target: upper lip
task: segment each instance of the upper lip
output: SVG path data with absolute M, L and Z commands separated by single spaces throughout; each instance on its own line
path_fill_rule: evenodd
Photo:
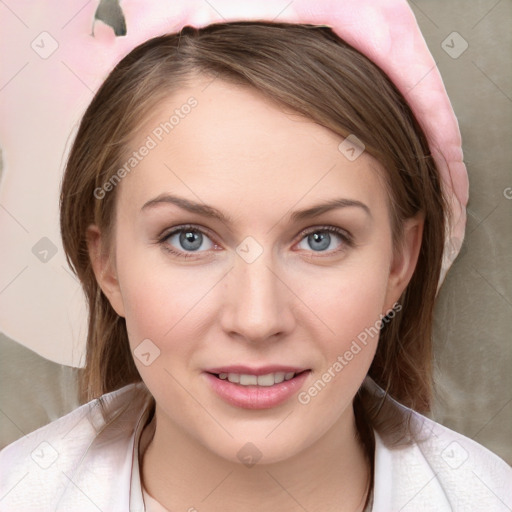
M 306 368 L 294 366 L 276 365 L 269 365 L 261 367 L 253 367 L 242 365 L 230 365 L 228 366 L 224 366 L 212 368 L 205 370 L 208 373 L 217 374 L 224 373 L 228 374 L 230 373 L 251 375 L 255 375 L 257 376 L 280 372 L 289 373 L 300 373 L 308 369 Z

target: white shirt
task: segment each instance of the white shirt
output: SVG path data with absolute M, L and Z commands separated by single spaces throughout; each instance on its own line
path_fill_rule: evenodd
M 68 414 L 9 445 L 0 452 L 0 511 L 40 512 L 49 511 L 65 511 L 142 512 L 148 510 L 159 510 L 159 504 L 146 495 L 148 509 L 145 505 L 139 469 L 139 442 L 155 403 L 143 383 L 129 385 L 82 406 Z M 398 408 L 411 412 L 411 422 L 418 428 L 419 436 L 412 444 L 400 447 L 388 447 L 381 436 L 376 432 L 373 512 L 433 512 L 454 511 L 503 512 L 512 510 L 512 468 L 496 455 L 472 440 L 394 402 Z M 106 422 L 101 410 L 102 406 L 110 420 Z

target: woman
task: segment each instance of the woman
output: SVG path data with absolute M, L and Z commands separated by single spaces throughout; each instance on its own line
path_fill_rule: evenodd
M 312 22 L 304 13 L 290 24 L 253 16 L 154 38 L 133 50 L 112 71 L 85 113 L 69 157 L 61 194 L 61 228 L 66 253 L 86 292 L 90 308 L 87 361 L 81 384 L 86 405 L 5 449 L 0 457 L 10 473 L 0 485 L 12 509 L 147 510 L 478 510 L 510 506 L 511 469 L 490 451 L 422 416 L 431 403 L 431 330 L 433 305 L 449 243 L 462 238 L 466 199 L 458 129 L 444 94 L 426 108 L 424 98 L 405 96 L 403 74 L 408 64 L 384 74 L 383 52 L 372 61 L 345 41 L 355 29 L 340 24 L 342 8 Z M 397 2 L 395 25 L 420 38 L 407 5 Z M 433 132 L 445 120 L 443 137 Z M 331 22 L 336 31 L 318 25 Z

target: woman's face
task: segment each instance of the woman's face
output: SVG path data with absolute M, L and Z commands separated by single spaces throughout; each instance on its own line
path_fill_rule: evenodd
M 387 194 L 378 162 L 345 140 L 327 129 L 275 105 L 253 90 L 237 87 L 217 79 L 184 89 L 162 103 L 133 139 L 122 180 L 115 190 L 118 195 L 113 251 L 114 263 L 100 281 L 116 311 L 125 318 L 134 359 L 142 378 L 157 401 L 159 423 L 177 429 L 221 457 L 235 461 L 250 457 L 269 462 L 286 459 L 309 447 L 335 426 L 353 428 L 352 400 L 367 373 L 377 345 L 379 320 L 391 309 L 407 282 L 407 258 L 393 256 Z

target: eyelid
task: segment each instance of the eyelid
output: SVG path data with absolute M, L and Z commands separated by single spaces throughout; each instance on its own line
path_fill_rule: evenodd
M 203 226 L 194 224 L 180 224 L 174 226 L 170 228 L 167 228 L 160 233 L 157 237 L 158 241 L 159 240 L 165 239 L 172 235 L 177 233 L 177 232 L 189 230 L 197 231 L 205 235 L 206 235 L 214 241 L 215 237 L 209 229 Z
M 339 235 L 340 237 L 344 238 L 348 241 L 353 241 L 353 237 L 350 232 L 342 228 L 336 226 L 330 225 L 319 225 L 306 228 L 300 232 L 298 236 L 300 241 L 305 236 L 318 231 L 323 231 L 332 232 Z

